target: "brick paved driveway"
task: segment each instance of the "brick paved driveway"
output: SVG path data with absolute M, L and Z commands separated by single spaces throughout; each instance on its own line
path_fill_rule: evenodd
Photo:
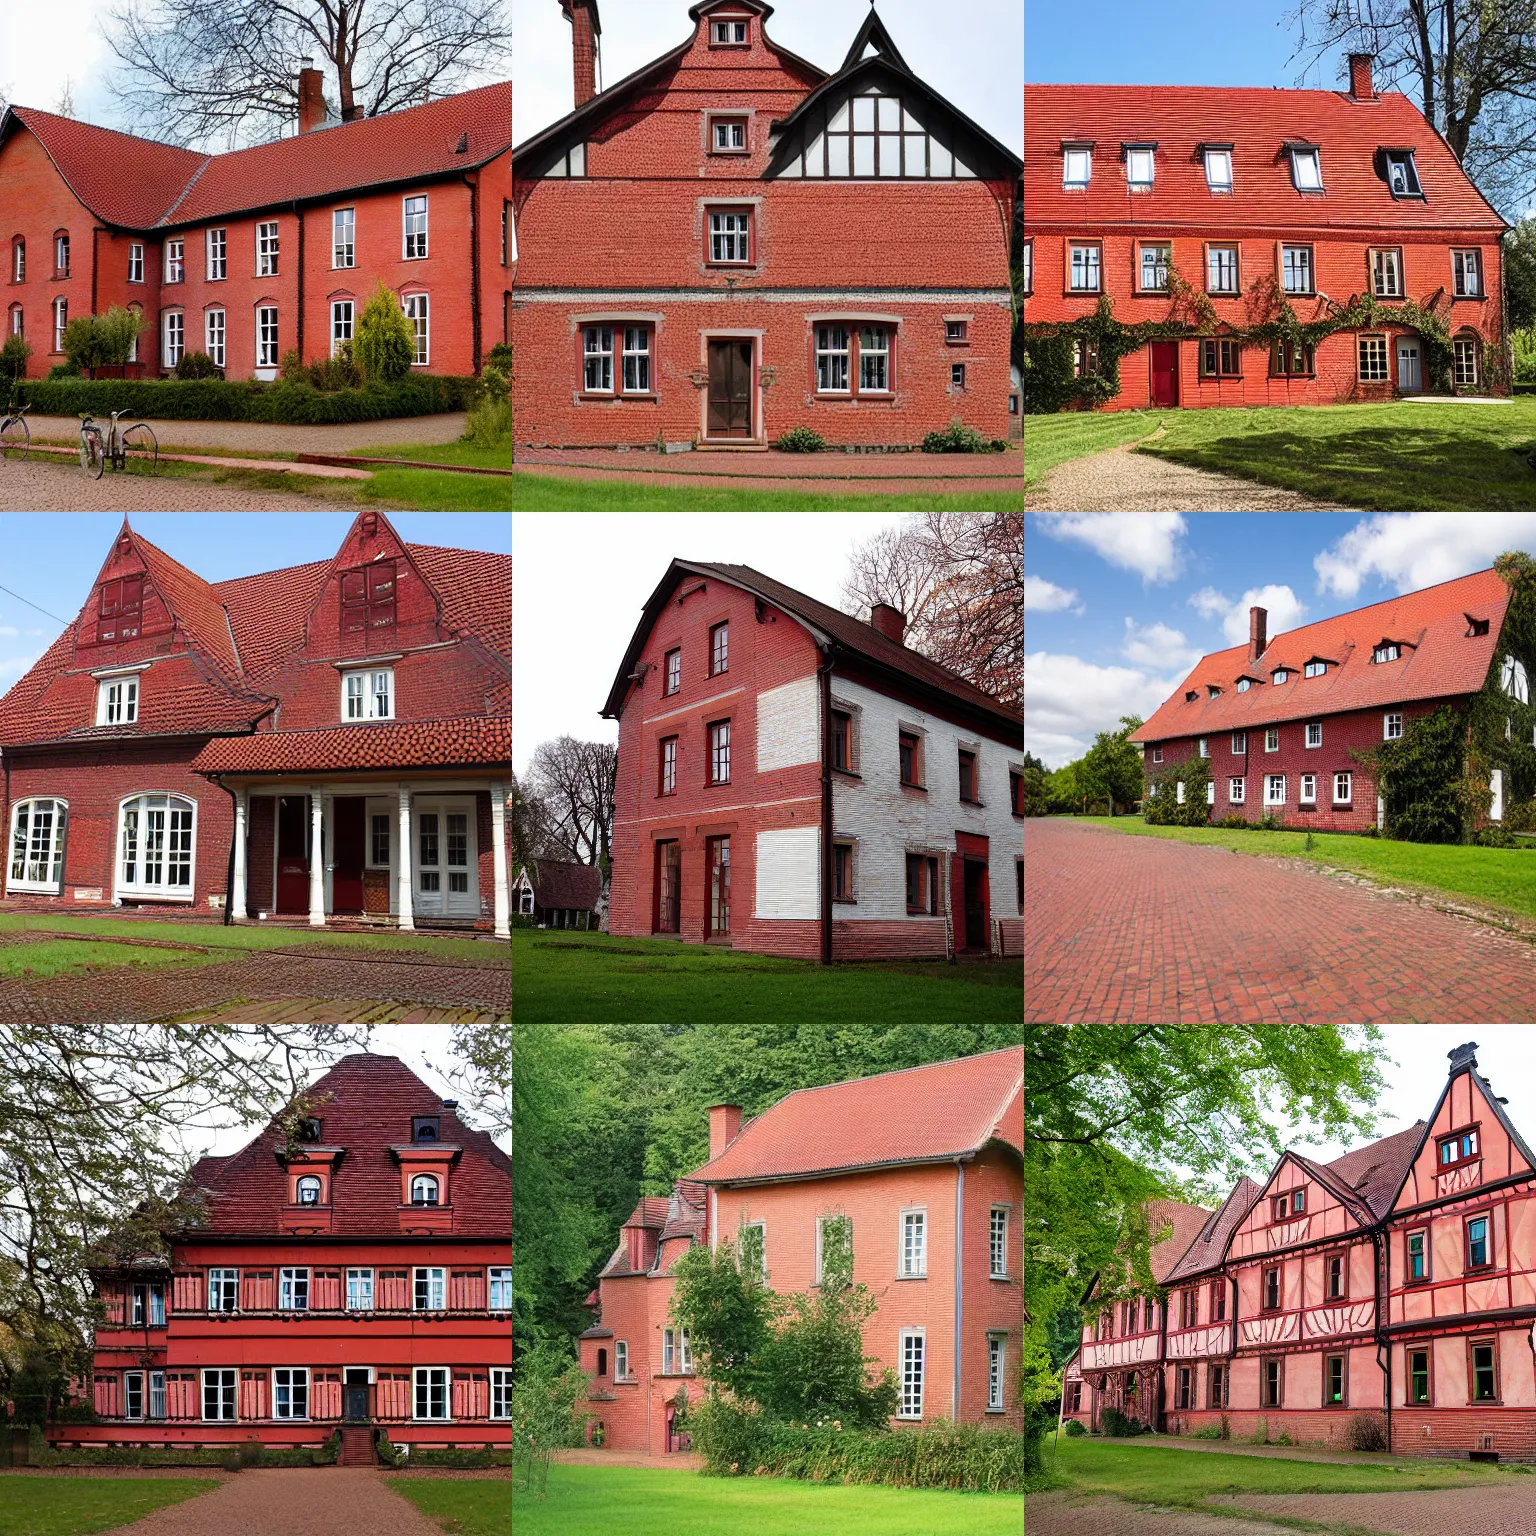
M 1392 1536 L 1530 1536 L 1536 1529 L 1536 1493 L 1523 1480 L 1486 1487 L 1393 1493 L 1216 1496 L 1211 1502 L 1251 1511 L 1388 1533 Z M 1242 1531 L 1252 1531 L 1245 1521 Z
M 1335 879 L 1313 868 L 1164 839 L 1134 836 L 1059 820 L 1032 819 L 1025 826 L 1025 1016 L 1038 1023 L 1231 1022 L 1530 1022 L 1536 1019 L 1536 947 L 1481 924 Z
M 1029 1536 L 1295 1536 L 1295 1529 L 1257 1520 L 1236 1521 L 1226 1514 L 1202 1514 L 1180 1509 L 1142 1509 L 1113 1497 L 1084 1498 L 1066 1492 L 1025 1496 L 1025 1529 Z

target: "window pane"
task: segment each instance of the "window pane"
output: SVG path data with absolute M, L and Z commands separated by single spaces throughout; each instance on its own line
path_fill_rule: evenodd
M 873 176 L 875 172 L 875 146 L 873 137 L 857 136 L 853 138 L 854 152 L 854 176 Z
M 828 130 L 833 131 L 846 131 L 849 127 L 850 110 L 848 102 L 844 102 L 835 112 L 828 123 Z
M 894 131 L 900 128 L 901 103 L 896 97 L 880 97 L 878 103 L 878 126 L 881 131 Z
M 895 134 L 882 134 L 879 138 L 879 172 L 883 177 L 899 176 L 901 172 L 900 150 L 901 142 L 900 136 Z
M 805 152 L 805 173 L 807 177 L 820 177 L 826 174 L 825 167 L 825 146 L 827 141 L 823 136 L 819 136 L 808 145 Z
M 905 163 L 904 174 L 909 177 L 926 175 L 926 136 L 918 134 L 907 134 L 904 143 Z
M 846 176 L 850 174 L 850 138 L 843 134 L 829 134 L 826 141 L 829 158 L 828 174 L 834 176 Z
M 570 151 L 570 171 L 572 176 L 585 176 L 585 144 L 574 145 Z
M 935 137 L 931 140 L 930 159 L 930 175 L 937 177 L 950 177 L 953 173 L 953 164 L 951 150 Z
M 860 97 L 853 100 L 853 126 L 855 130 L 872 131 L 875 127 L 875 99 L 870 97 Z

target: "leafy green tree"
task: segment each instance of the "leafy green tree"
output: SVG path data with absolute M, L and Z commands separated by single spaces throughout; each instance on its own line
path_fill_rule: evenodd
M 353 348 L 353 357 L 366 382 L 393 382 L 408 376 L 415 356 L 415 342 L 412 327 L 401 307 L 399 295 L 380 281 L 358 318 Z
M 587 1395 L 590 1382 L 566 1347 L 543 1339 L 524 1352 L 513 1390 L 512 1417 L 513 1442 L 522 1470 L 523 1490 L 544 1495 L 552 1450 L 581 1445 L 584 1429 L 575 1405 Z
M 70 364 L 85 370 L 94 379 L 98 368 L 125 365 L 128 361 L 135 341 L 144 326 L 141 316 L 134 311 L 115 305 L 102 315 L 79 315 L 66 325 L 63 338 L 65 354 Z
M 1111 815 L 1115 814 L 1115 806 L 1128 807 L 1142 796 L 1143 773 L 1141 750 L 1127 739 L 1143 722 L 1139 716 L 1121 717 L 1119 731 L 1097 733 L 1093 746 L 1079 763 L 1078 775 L 1080 789 L 1088 801 L 1103 799 L 1109 802 Z
M 1508 310 L 1508 323 L 1511 331 L 1525 331 L 1536 326 L 1536 216 L 1528 215 L 1519 220 L 1503 242 L 1503 281 Z
M 34 351 L 24 336 L 13 333 L 6 337 L 4 345 L 0 347 L 0 382 L 10 384 L 25 377 L 28 360 Z
M 725 1239 L 712 1251 L 703 1244 L 691 1248 L 678 1259 L 673 1271 L 677 1281 L 672 1300 L 672 1316 L 687 1333 L 697 1371 L 708 1381 L 746 1400 L 756 1400 L 761 1358 L 777 1309 L 777 1297 L 760 1283 L 755 1266 L 739 1264 L 735 1245 Z

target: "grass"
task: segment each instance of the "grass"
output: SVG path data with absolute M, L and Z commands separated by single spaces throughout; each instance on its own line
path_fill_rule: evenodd
M 556 1464 L 550 1467 L 547 1495 L 543 1500 L 514 1492 L 513 1503 L 517 1536 L 586 1536 L 599 1531 L 622 1531 L 625 1536 L 716 1536 L 725 1531 L 750 1531 L 753 1536 L 1006 1536 L 1018 1536 L 1023 1522 L 1023 1496 L 815 1484 L 783 1479 L 720 1479 L 680 1470 L 612 1468 Z
M 392 445 L 351 449 L 347 453 L 355 456 L 410 460 L 439 464 L 448 464 L 468 467 L 505 470 L 511 467 L 511 441 L 509 435 L 505 441 L 492 448 L 479 447 L 470 442 L 458 441 L 452 443 Z
M 1099 816 L 1074 818 L 1133 835 L 1161 836 L 1249 853 L 1302 858 L 1322 865 L 1350 870 L 1390 884 L 1455 895 L 1536 918 L 1536 849 L 1499 849 L 1443 844 L 1424 844 L 1346 834 L 1315 834 L 1313 851 L 1305 851 L 1306 831 L 1248 831 L 1208 827 L 1150 827 L 1134 816 L 1109 818 Z
M 960 966 L 931 962 L 821 966 L 812 963 L 654 939 L 616 939 L 600 933 L 513 930 L 514 1011 L 519 1022 L 730 1022 L 767 1012 L 807 1022 L 878 1022 L 894 1016 L 931 1018 L 953 1023 L 1017 1020 L 1022 1001 L 1022 960 Z
M 81 942 L 69 940 L 56 940 L 0 947 L 0 977 L 45 977 L 88 968 L 118 967 L 145 968 L 216 963 L 229 957 L 225 955 L 203 955 L 105 942 Z
M 515 510 L 623 510 L 816 511 L 839 510 L 882 511 L 1013 511 L 1018 509 L 1020 492 L 1009 490 L 944 493 L 880 493 L 811 492 L 654 485 L 637 482 L 584 480 L 522 474 L 502 483 L 515 489 Z M 989 455 L 1001 473 L 1017 473 L 1018 455 Z
M 511 1531 L 511 1482 L 507 1479 L 438 1479 L 391 1477 L 386 1480 L 391 1487 L 456 1536 L 508 1536 Z
M 216 1479 L 194 1477 L 157 1479 L 67 1477 L 59 1479 L 0 1475 L 0 1536 L 83 1536 L 128 1524 L 161 1508 L 213 1490 L 218 1484 Z
M 1030 416 L 1025 419 L 1024 443 L 1025 481 L 1029 483 L 1043 477 L 1048 470 L 1063 462 L 1107 449 L 1146 436 L 1156 428 L 1165 413 L 1133 411 L 1103 413 L 1071 412 L 1045 416 Z

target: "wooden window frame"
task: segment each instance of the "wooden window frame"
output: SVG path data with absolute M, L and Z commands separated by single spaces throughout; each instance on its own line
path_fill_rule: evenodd
M 664 653 L 663 668 L 663 697 L 671 696 L 679 692 L 681 687 L 681 647 L 674 647 Z M 673 680 L 672 658 L 677 657 L 676 681 Z
M 1313 243 L 1276 241 L 1276 277 L 1282 297 L 1316 297 L 1316 268 L 1315 247 Z M 1305 289 L 1291 289 L 1285 285 L 1285 253 L 1294 250 L 1304 250 L 1308 253 L 1307 272 L 1309 286 Z
M 835 903 L 852 905 L 857 904 L 856 885 L 856 844 L 852 838 L 833 838 L 833 893 L 832 898 Z
M 1378 384 L 1390 384 L 1392 380 L 1391 366 L 1392 358 L 1387 336 L 1383 333 L 1362 333 L 1357 334 L 1356 347 L 1357 378 L 1359 383 Z M 1368 378 L 1365 369 L 1367 343 L 1380 343 L 1381 366 L 1383 371 L 1378 377 L 1374 372 Z
M 676 733 L 658 739 L 658 797 L 670 796 L 676 793 L 677 750 L 679 737 Z M 667 748 L 670 744 L 672 749 L 669 764 Z
M 1281 1355 L 1260 1356 L 1260 1370 L 1259 1395 L 1261 1408 L 1282 1408 L 1284 1404 L 1284 1375 L 1285 1357 Z M 1275 1367 L 1275 1395 L 1273 1401 L 1266 1401 L 1268 1385 L 1268 1373 L 1271 1366 Z
M 947 346 L 969 346 L 969 321 L 965 319 L 945 320 L 945 342 Z M 952 334 L 952 328 L 958 327 L 958 333 Z
M 957 772 L 960 803 L 981 807 L 984 803 L 979 799 L 979 752 L 975 747 L 957 746 Z M 966 759 L 969 759 L 969 794 L 966 793 Z
M 1483 374 L 1482 360 L 1483 354 L 1482 337 L 1477 333 L 1468 331 L 1452 337 L 1453 360 L 1453 383 L 1458 387 L 1481 388 Z M 1461 366 L 1457 348 L 1471 348 L 1471 379 L 1465 380 L 1459 377 Z
M 1468 1407 L 1502 1406 L 1501 1381 L 1497 1332 L 1485 1335 L 1469 1335 L 1466 1341 Z M 1485 1347 L 1492 1350 L 1493 1397 L 1477 1397 L 1475 1367 L 1476 1350 Z
M 1366 248 L 1366 289 L 1374 298 L 1403 301 L 1406 297 L 1405 257 L 1403 246 L 1380 246 Z M 1391 293 L 1381 292 L 1377 286 L 1376 259 L 1379 255 L 1394 257 L 1397 290 Z
M 706 751 L 706 787 L 716 787 L 729 785 L 731 781 L 730 742 L 731 717 L 726 717 L 705 723 Z M 724 761 L 725 777 L 716 777 L 715 772 L 719 750 L 723 744 L 725 755 Z M 725 734 L 723 742 L 717 740 L 717 733 L 723 728 Z
M 1212 297 L 1241 298 L 1243 291 L 1241 251 L 1241 243 L 1236 241 L 1218 241 L 1203 242 L 1202 249 L 1203 283 L 1205 293 Z M 1231 289 L 1211 287 L 1211 269 L 1210 258 L 1212 251 L 1232 251 L 1234 259 L 1235 286 Z
M 1218 1278 L 1210 1282 L 1210 1299 L 1208 1307 L 1208 1322 L 1213 1323 L 1226 1321 L 1226 1283 L 1224 1279 Z
M 1241 380 L 1242 376 L 1242 360 L 1245 350 L 1241 342 L 1234 337 L 1199 337 L 1198 366 L 1199 378 Z
M 1485 300 L 1487 296 L 1482 248 L 1478 247 L 1452 247 L 1449 254 L 1451 265 L 1451 292 L 1453 299 Z M 1475 265 L 1478 288 L 1476 292 L 1457 291 L 1456 282 L 1457 255 L 1462 257 L 1463 278 L 1466 270 L 1466 258 L 1470 256 L 1475 258 Z
M 757 263 L 757 224 L 755 204 L 732 203 L 728 200 L 703 203 L 704 267 L 712 268 L 742 270 L 754 268 Z M 744 217 L 746 221 L 746 258 L 716 259 L 713 255 L 714 232 L 711 227 L 713 218 L 718 217 Z M 742 232 L 721 230 L 720 235 L 734 242 Z
M 1417 1286 L 1431 1282 L 1431 1246 L 1429 1240 L 1430 1228 L 1427 1225 L 1406 1229 L 1404 1233 L 1403 1263 L 1404 1286 Z M 1416 1277 L 1412 1272 L 1412 1260 L 1411 1239 L 1417 1235 L 1423 1240 L 1421 1254 L 1424 1272 Z
M 1329 1301 L 1348 1299 L 1350 1292 L 1349 1257 L 1348 1249 L 1343 1249 L 1332 1252 L 1326 1252 L 1323 1256 L 1323 1284 L 1324 1300 Z M 1341 1289 L 1336 1293 L 1330 1290 L 1330 1266 L 1336 1259 L 1339 1264 L 1340 1281 Z
M 1226 1361 L 1211 1361 L 1207 1371 L 1207 1406 L 1211 1408 L 1225 1408 L 1228 1404 L 1230 1377 L 1230 1367 Z
M 751 131 L 751 115 L 745 112 L 709 111 L 707 115 L 706 134 L 708 155 L 712 157 L 748 157 L 752 154 Z M 743 146 L 722 148 L 716 144 L 716 126 L 721 125 L 741 125 Z
M 1463 1163 L 1482 1160 L 1481 1121 L 1475 1121 L 1466 1124 L 1449 1133 L 1444 1133 L 1435 1137 L 1436 1151 L 1436 1171 L 1457 1166 Z M 1460 1142 L 1469 1135 L 1476 1139 L 1471 1151 L 1464 1154 L 1460 1151 Z M 1447 1143 L 1455 1144 L 1456 1155 L 1447 1160 L 1443 1154 L 1443 1149 Z
M 1170 293 L 1169 282 L 1155 287 L 1142 286 L 1143 254 L 1147 248 L 1165 249 L 1167 253 L 1167 267 L 1171 277 L 1174 264 L 1172 238 L 1138 238 L 1133 241 L 1132 293 L 1138 296 L 1163 297 Z
M 898 725 L 898 778 L 900 788 L 926 791 L 925 772 L 925 746 L 924 733 Z M 911 742 L 911 777 L 903 771 L 902 747 Z
M 1284 1310 L 1283 1278 L 1283 1265 L 1269 1265 L 1261 1268 L 1260 1313 L 1276 1313 Z M 1275 1278 L 1274 1290 L 1276 1299 L 1272 1305 L 1269 1301 L 1270 1287 L 1269 1279 L 1272 1274 Z
M 1191 1366 L 1181 1365 L 1176 1368 L 1176 1408 L 1182 1411 L 1189 1411 L 1194 1405 L 1194 1373 Z
M 1410 1345 L 1405 1348 L 1405 1368 L 1404 1373 L 1405 1395 L 1405 1407 L 1428 1407 L 1434 1405 L 1434 1350 L 1427 1341 L 1421 1350 Z M 1415 1398 L 1414 1383 L 1413 1357 L 1421 1353 L 1425 1359 L 1424 1378 L 1426 1395 L 1423 1399 Z
M 727 674 L 729 667 L 729 620 L 724 620 L 709 627 L 709 678 Z
M 1098 296 L 1104 292 L 1104 258 L 1103 241 L 1094 239 L 1069 239 L 1064 242 L 1063 296 L 1068 297 L 1089 295 Z M 1078 249 L 1095 251 L 1096 257 L 1093 267 L 1096 282 L 1093 287 L 1070 287 L 1073 268 L 1072 253 Z
M 895 378 L 900 330 L 899 324 L 889 321 L 877 321 L 818 318 L 811 326 L 810 386 L 815 397 L 826 400 L 865 400 L 891 402 L 896 400 Z M 865 387 L 862 381 L 863 342 L 861 332 L 867 330 L 883 332 L 885 338 L 886 388 Z M 824 356 L 846 357 L 846 386 L 842 388 L 822 388 L 818 359 Z M 823 331 L 842 331 L 846 338 L 846 346 L 820 346 Z M 871 355 L 876 355 L 880 349 L 871 348 Z
M 1462 1219 L 1463 1229 L 1463 1273 L 1468 1275 L 1488 1273 L 1498 1269 L 1494 1224 L 1492 1218 L 1493 1210 L 1492 1206 L 1464 1214 Z M 1478 1220 L 1486 1222 L 1486 1258 L 1485 1263 L 1474 1265 L 1471 1259 L 1471 1225 Z
M 1198 1327 L 1198 1287 L 1187 1287 L 1180 1290 L 1180 1328 Z
M 1333 1351 L 1322 1355 L 1322 1388 L 1321 1399 L 1323 1408 L 1347 1408 L 1349 1403 L 1348 1351 Z M 1340 1386 L 1340 1395 L 1336 1400 L 1330 1396 L 1329 1367 L 1333 1361 L 1339 1362 Z
M 938 899 L 941 895 L 937 856 L 922 850 L 905 850 L 904 861 L 904 890 L 907 915 L 937 916 L 943 913 Z M 911 884 L 911 862 L 915 858 L 919 863 L 919 891 L 923 902 L 919 905 L 913 905 L 910 900 Z
M 1316 378 L 1315 346 L 1281 341 L 1276 341 L 1271 348 L 1269 373 L 1271 378 Z M 1306 366 L 1299 368 L 1295 366 L 1298 350 L 1302 355 Z M 1288 359 L 1292 366 L 1287 368 L 1283 365 Z

